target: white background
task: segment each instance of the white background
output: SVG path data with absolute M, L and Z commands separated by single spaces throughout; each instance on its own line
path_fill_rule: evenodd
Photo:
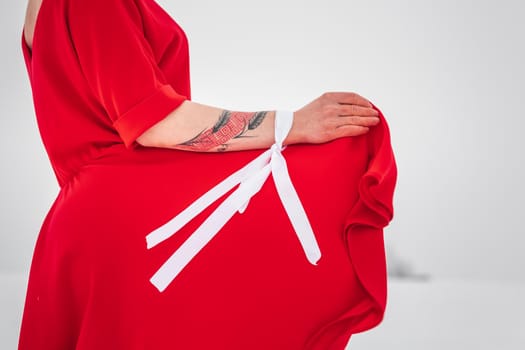
M 491 293 L 467 310 L 489 309 L 493 312 L 479 317 L 502 317 L 507 322 L 485 328 L 503 336 L 510 345 L 520 332 L 525 333 L 525 323 L 521 319 L 525 308 L 516 291 L 525 291 L 525 255 L 523 251 L 525 231 L 523 227 L 525 188 L 524 88 L 525 72 L 525 4 L 519 0 L 483 1 L 336 0 L 310 1 L 162 0 L 161 4 L 186 31 L 190 44 L 193 101 L 239 110 L 297 109 L 325 91 L 345 90 L 358 92 L 373 101 L 384 113 L 389 123 L 399 171 L 394 222 L 385 230 L 392 270 L 399 259 L 412 273 L 432 276 L 427 284 L 393 281 L 389 312 L 415 307 L 410 293 L 425 293 L 420 306 L 436 302 L 428 327 L 458 317 L 439 312 L 441 302 L 456 311 L 480 293 Z M 3 299 L 15 298 L 17 308 L 1 323 L 16 331 L 32 250 L 40 225 L 58 190 L 54 177 L 39 137 L 32 107 L 31 94 L 20 48 L 25 1 L 5 1 L 0 4 L 0 133 L 0 274 L 16 286 L 12 293 L 4 292 Z M 413 324 L 408 318 L 392 321 L 396 314 L 388 314 L 385 324 L 365 337 L 384 332 L 391 344 L 416 344 L 398 337 L 397 326 Z M 427 314 L 414 317 L 414 323 L 429 318 Z M 464 294 L 450 301 L 455 292 Z

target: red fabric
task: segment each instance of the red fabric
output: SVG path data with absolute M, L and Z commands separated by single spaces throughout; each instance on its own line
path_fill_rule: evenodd
M 217 206 L 212 206 L 161 246 L 147 251 L 145 236 L 186 207 L 207 190 L 262 152 L 252 151 L 212 154 L 140 147 L 134 141 L 139 134 L 190 97 L 188 44 L 182 29 L 152 0 L 44 0 L 37 22 L 32 52 L 21 42 L 33 90 L 34 103 L 41 135 L 61 189 L 41 228 L 33 257 L 18 349 L 61 350 L 116 349 L 287 349 L 344 349 L 351 334 L 371 328 L 382 319 L 386 301 L 386 273 L 382 230 L 392 218 L 392 199 L 397 173 L 386 119 L 365 136 L 337 140 L 323 145 L 294 145 L 284 151 L 290 174 L 310 220 L 323 255 L 317 267 L 308 263 L 276 193 L 273 181 L 268 181 L 250 203 L 245 213 L 236 215 L 161 294 L 148 280 L 166 259 Z

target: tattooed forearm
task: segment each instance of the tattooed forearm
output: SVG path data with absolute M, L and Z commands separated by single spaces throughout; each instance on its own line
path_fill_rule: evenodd
M 207 151 L 217 147 L 217 151 L 226 151 L 230 140 L 236 138 L 243 136 L 249 130 L 253 130 L 260 126 L 268 112 L 264 111 L 254 113 L 244 112 L 235 112 L 224 110 L 219 117 L 214 126 L 201 132 L 191 139 L 178 145 L 177 148 L 198 151 Z
M 214 133 L 218 131 L 221 128 L 229 121 L 231 116 L 231 112 L 226 110 L 223 110 L 221 114 L 218 121 L 217 122 L 213 127 L 212 132 Z
M 260 111 L 262 112 L 256 112 L 255 114 L 250 120 L 248 124 L 248 129 L 251 130 L 255 129 L 262 123 L 268 112 L 264 111 Z

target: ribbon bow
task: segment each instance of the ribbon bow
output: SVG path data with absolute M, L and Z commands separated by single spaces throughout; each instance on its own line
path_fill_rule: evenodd
M 290 178 L 285 159 L 281 152 L 284 148 L 282 144 L 292 126 L 293 118 L 293 113 L 288 111 L 277 111 L 275 117 L 275 143 L 266 151 L 242 168 L 211 189 L 171 220 L 148 234 L 146 238 L 148 250 L 169 238 L 210 205 L 238 184 L 237 189 L 220 204 L 216 209 L 201 225 L 168 259 L 152 277 L 150 281 L 160 292 L 164 291 L 180 272 L 218 232 L 236 212 L 243 213 L 252 197 L 260 190 L 271 172 L 274 179 L 276 189 L 308 260 L 311 264 L 316 265 L 321 255 L 316 239 L 306 214 Z

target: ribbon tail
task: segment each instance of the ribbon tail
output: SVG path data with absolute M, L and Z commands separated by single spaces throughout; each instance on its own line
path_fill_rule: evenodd
M 296 191 L 290 178 L 285 160 L 283 156 L 280 152 L 274 152 L 271 159 L 272 173 L 277 191 L 303 249 L 308 260 L 311 264 L 316 265 L 321 257 L 321 252 L 314 234 L 313 230 Z
M 231 218 L 254 194 L 258 192 L 270 174 L 271 168 L 269 164 L 262 169 L 247 179 L 222 203 L 216 209 L 203 223 L 168 259 L 153 276 L 150 281 L 160 292 L 164 291 L 167 287 L 193 258 L 204 248 Z
M 146 236 L 147 248 L 149 249 L 161 243 L 172 236 L 177 232 L 196 216 L 222 196 L 244 180 L 250 175 L 264 167 L 267 163 L 271 155 L 271 151 L 267 150 L 242 168 L 234 173 L 200 197 L 189 206 L 168 222 L 154 230 Z

